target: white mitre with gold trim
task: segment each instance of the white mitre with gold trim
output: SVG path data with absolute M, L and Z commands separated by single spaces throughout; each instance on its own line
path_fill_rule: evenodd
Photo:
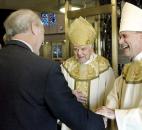
M 68 35 L 70 42 L 74 45 L 84 45 L 93 44 L 96 37 L 96 32 L 92 25 L 82 17 L 80 16 L 79 18 L 75 19 L 71 25 L 70 26 L 69 30 Z
M 119 32 L 126 31 L 142 31 L 142 9 L 141 9 L 138 7 L 134 5 L 127 2 L 126 2 L 123 7 L 121 17 L 120 28 Z

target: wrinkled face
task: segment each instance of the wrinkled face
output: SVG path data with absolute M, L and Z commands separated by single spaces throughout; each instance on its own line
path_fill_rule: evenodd
M 75 46 L 73 47 L 75 58 L 79 61 L 77 62 L 83 63 L 87 62 L 90 58 L 91 55 L 93 51 L 93 49 L 92 45 L 87 45 L 85 46 Z
M 127 56 L 131 59 L 133 58 L 142 51 L 142 33 L 140 32 L 133 32 L 123 31 L 125 32 L 121 32 L 120 31 L 119 42 L 121 49 L 123 49 L 125 55 Z

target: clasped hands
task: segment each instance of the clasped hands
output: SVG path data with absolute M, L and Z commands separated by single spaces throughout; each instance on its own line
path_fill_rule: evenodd
M 107 106 L 103 106 L 99 108 L 98 108 L 95 113 L 96 113 L 105 117 L 109 119 L 114 120 L 116 118 L 115 115 L 115 111 L 112 109 L 105 107 Z
M 99 108 L 98 108 L 95 113 L 103 116 L 103 117 L 105 128 L 107 127 L 107 119 L 115 120 L 113 119 L 117 118 L 115 116 L 115 111 L 111 109 L 106 107 L 107 106 L 103 106 Z
M 105 128 L 107 127 L 107 119 L 109 119 L 114 120 L 115 118 L 115 111 L 112 109 L 105 107 L 107 106 L 103 106 L 99 108 L 98 108 L 95 113 L 103 116 L 103 117 Z M 82 102 L 80 103 L 85 104 L 87 103 L 87 97 L 85 96 L 84 95 L 81 91 L 76 90 L 72 90 L 72 92 L 76 97 L 78 102 Z
M 106 118 L 113 120 L 115 119 L 115 111 L 112 109 L 105 107 L 107 106 L 103 106 L 99 108 L 98 108 L 95 113 L 103 116 Z M 76 96 L 77 100 L 78 101 L 84 104 L 88 103 L 87 102 L 87 97 L 83 95 L 83 93 L 77 90 L 73 90 L 72 93 Z
M 72 92 L 76 97 L 78 102 L 82 102 L 80 103 L 85 104 L 87 103 L 87 98 L 81 91 L 77 90 L 72 90 Z

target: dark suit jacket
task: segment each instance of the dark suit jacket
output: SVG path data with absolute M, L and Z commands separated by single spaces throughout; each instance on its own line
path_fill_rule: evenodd
M 41 57 L 36 55 L 23 43 L 19 41 L 13 40 L 8 42 L 6 46 L 0 52 L 0 130 L 57 130 L 57 124 L 56 126 L 57 119 L 59 119 L 70 127 L 74 130 L 104 130 L 103 118 L 83 108 L 81 104 L 77 102 L 75 96 L 73 96 L 71 91 L 67 85 L 67 83 L 64 78 L 60 70 L 60 66 L 59 65 Z

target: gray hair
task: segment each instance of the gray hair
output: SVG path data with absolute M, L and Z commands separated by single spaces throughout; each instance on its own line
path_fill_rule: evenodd
M 19 10 L 14 12 L 5 20 L 4 25 L 6 31 L 6 35 L 11 37 L 17 34 L 26 32 L 30 28 L 33 21 L 35 22 L 37 26 L 41 26 L 41 21 L 39 17 L 34 11 L 27 9 L 21 9 Z

